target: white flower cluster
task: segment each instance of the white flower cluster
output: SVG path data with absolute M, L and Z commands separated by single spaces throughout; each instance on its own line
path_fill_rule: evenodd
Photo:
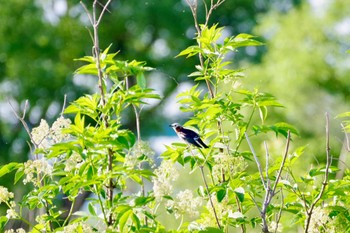
M 172 191 L 173 188 L 171 184 L 171 181 L 175 181 L 178 177 L 179 176 L 178 172 L 174 166 L 173 162 L 169 160 L 163 160 L 161 164 L 153 173 L 157 176 L 153 178 L 154 187 L 153 185 L 153 189 L 155 198 L 159 201 L 163 196 L 170 195 Z
M 14 206 L 9 209 L 7 209 L 6 215 L 7 219 L 14 219 L 18 217 L 17 213 L 16 212 L 13 208 Z
M 167 203 L 167 208 L 168 208 L 172 209 L 175 213 L 175 218 L 179 218 L 183 215 L 187 214 L 191 217 L 197 217 L 199 214 L 198 208 L 202 205 L 202 198 L 198 197 L 194 198 L 191 190 L 185 189 L 187 190 L 181 191 L 176 196 L 175 200 L 169 200 Z
M 46 220 L 48 216 L 46 213 L 41 215 L 36 216 L 35 220 L 38 224 L 45 225 L 47 221 Z
M 4 202 L 7 203 L 8 203 L 10 199 L 14 198 L 14 194 L 11 192 L 9 192 L 7 188 L 2 186 L 0 186 L 0 204 Z
M 283 232 L 283 227 L 282 223 L 279 222 L 277 225 L 277 222 L 273 221 L 270 223 L 270 230 L 273 232 Z
M 49 177 L 52 173 L 53 168 L 52 167 L 45 159 L 40 159 L 36 160 L 28 160 L 28 161 L 24 163 L 24 173 L 26 174 L 26 178 L 23 181 L 24 184 L 26 184 L 30 182 L 33 182 L 33 184 L 38 184 L 36 183 L 42 181 L 40 180 L 34 180 L 39 177 L 37 176 L 40 174 L 42 175 L 41 179 L 42 178 L 46 175 L 49 175 Z
M 219 203 L 216 197 L 216 193 L 212 193 L 211 196 L 211 201 L 212 201 L 215 208 L 216 216 L 217 214 L 218 219 L 223 219 L 224 217 L 229 215 L 232 208 L 232 206 L 229 206 L 227 196 L 220 202 Z M 215 215 L 213 209 L 209 200 L 207 201 L 206 208 L 209 213 L 204 217 L 200 220 L 201 226 L 202 228 L 213 227 L 217 226 Z
M 33 140 L 33 144 L 34 143 L 40 148 L 44 149 L 55 143 L 61 142 L 65 140 L 69 139 L 69 135 L 66 134 L 62 132 L 62 129 L 68 128 L 68 127 L 71 123 L 71 121 L 61 116 L 54 122 L 51 129 L 46 121 L 47 120 L 42 119 L 38 127 L 32 129 L 31 136 Z
M 308 232 L 312 233 L 329 232 L 331 231 L 326 231 L 324 230 L 328 229 L 327 224 L 331 219 L 329 217 L 329 212 L 326 208 L 316 207 L 313 211 L 309 227 L 309 231 Z
M 142 157 L 140 156 L 146 156 L 148 159 L 149 157 L 148 162 L 151 163 L 155 154 L 153 150 L 151 148 L 148 142 L 140 141 L 141 142 L 137 142 L 130 151 L 130 153 L 125 156 L 124 166 L 129 168 L 133 168 L 139 165 L 138 158 Z M 145 161 L 144 159 L 141 161 Z
M 82 160 L 83 162 L 81 155 L 75 152 L 71 153 L 73 154 L 66 160 L 64 171 L 67 172 L 69 172 L 73 170 L 74 169 L 79 169 L 82 164 Z
M 23 228 L 19 228 L 15 230 L 13 229 L 7 230 L 3 233 L 26 233 L 26 232 Z
M 227 174 L 233 174 L 244 171 L 247 167 L 248 165 L 247 163 L 242 156 L 235 157 L 231 155 L 229 155 L 225 153 L 222 153 L 215 156 L 215 164 L 212 169 L 212 172 L 214 179 L 215 182 L 219 182 L 222 181 L 222 173 Z
M 13 219 L 18 217 L 18 216 L 15 210 L 16 204 L 15 202 L 10 199 L 12 199 L 14 198 L 14 194 L 11 192 L 9 192 L 7 188 L 2 186 L 0 186 L 0 204 L 3 203 L 5 203 L 8 207 L 10 209 L 7 209 L 6 214 L 6 218 L 9 219 Z

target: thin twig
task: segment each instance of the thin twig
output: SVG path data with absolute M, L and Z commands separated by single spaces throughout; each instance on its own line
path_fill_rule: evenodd
M 271 186 L 270 185 L 269 172 L 268 173 L 269 163 L 269 152 L 266 141 L 264 141 L 265 151 L 266 151 L 265 158 L 266 162 L 265 160 L 265 167 L 266 183 L 267 187 Z
M 253 155 L 259 171 L 261 179 L 265 189 L 265 195 L 261 210 L 260 208 L 252 197 L 252 198 L 260 213 L 260 214 L 262 221 L 262 231 L 267 233 L 268 231 L 269 233 L 267 222 L 266 215 L 268 207 L 276 193 L 276 189 L 280 179 L 285 163 L 287 156 L 288 158 L 289 147 L 291 139 L 291 135 L 289 130 L 288 132 L 286 146 L 284 153 L 283 158 L 278 171 L 273 187 L 271 189 L 270 182 L 268 176 L 268 159 L 269 155 L 267 147 L 265 143 L 267 166 L 266 164 L 266 183 L 265 181 L 260 163 L 255 152 L 251 142 L 248 135 L 245 131 L 245 136 L 250 149 Z
M 61 113 L 60 116 L 62 117 L 63 116 L 66 104 L 66 100 L 67 96 L 65 93 L 64 98 L 64 100 Z
M 277 176 L 275 181 L 274 186 L 272 190 L 272 193 L 275 194 L 275 191 L 277 187 L 279 180 L 282 174 L 283 169 L 285 164 L 285 162 L 288 156 L 290 142 L 291 140 L 291 134 L 289 130 L 288 132 L 287 139 L 284 155 L 282 161 L 280 165 L 279 172 L 278 170 Z
M 282 188 L 280 188 L 281 198 L 281 206 L 279 211 L 276 217 L 276 227 L 274 232 L 276 233 L 278 231 L 278 227 L 282 214 L 284 202 L 284 197 Z
M 217 214 L 214 204 L 211 197 L 210 192 L 205 176 L 204 172 L 204 168 L 203 165 L 199 165 L 203 181 L 205 185 L 207 193 L 209 198 L 210 204 L 211 204 L 214 215 L 218 228 L 221 229 L 221 227 Z
M 253 146 L 251 142 L 247 133 L 246 131 L 244 134 L 250 149 L 253 155 L 255 161 L 257 165 L 258 170 L 260 175 L 261 180 L 265 190 L 267 190 L 268 187 L 266 185 L 266 183 L 265 183 L 263 174 L 260 162 L 259 161 Z
M 330 143 L 329 136 L 330 138 L 329 129 L 329 115 L 326 111 L 325 118 L 326 116 L 326 168 L 324 178 L 322 184 L 321 189 L 315 200 L 311 203 L 310 207 L 306 212 L 307 216 L 305 228 L 304 232 L 307 233 L 309 229 L 313 211 L 316 205 L 321 199 L 323 195 L 328 184 L 329 170 L 329 168 L 332 162 L 332 157 L 330 153 Z
M 108 5 L 110 4 L 112 0 L 108 0 L 108 1 L 104 6 L 100 14 L 98 19 L 95 23 L 99 25 L 102 18 L 106 10 L 109 12 L 107 9 Z
M 200 164 L 199 166 L 201 173 L 202 178 L 207 192 L 208 198 L 212 208 L 215 218 L 218 228 L 221 229 L 221 227 L 219 219 L 213 202 L 212 199 L 207 181 L 205 177 L 204 168 L 204 166 Z M 205 158 L 205 154 L 198 148 L 198 149 L 204 158 Z M 191 153 L 193 158 L 196 159 L 192 150 L 190 150 Z M 198 164 L 198 161 L 197 162 Z
M 100 91 L 101 97 L 101 105 L 104 106 L 106 105 L 104 85 L 103 74 L 102 67 L 101 69 L 100 52 L 99 38 L 98 31 L 99 25 L 103 16 L 106 11 L 108 6 L 112 2 L 109 0 L 103 7 L 101 13 L 97 17 L 97 11 L 96 4 L 102 5 L 96 0 L 93 1 L 92 8 L 92 13 L 90 13 L 86 6 L 82 1 L 80 2 L 87 14 L 91 24 L 93 28 L 93 41 L 92 54 L 95 60 L 96 64 L 97 73 L 98 79 L 98 86 Z M 112 178 L 110 178 L 107 190 L 108 201 L 110 206 L 113 206 L 114 187 L 114 183 Z M 108 160 L 107 172 L 111 175 L 113 168 L 113 157 L 114 153 L 112 149 L 108 148 L 107 153 L 107 162 Z M 113 224 L 113 217 L 112 213 L 109 213 L 108 219 L 106 223 L 109 227 Z M 105 128 L 109 128 L 108 118 L 107 116 L 101 116 Z M 106 221 L 106 216 L 104 216 L 104 217 Z
M 253 196 L 252 197 L 251 193 L 248 193 L 248 194 L 252 200 L 257 209 L 258 209 L 259 213 L 261 213 L 261 208 L 260 207 Z

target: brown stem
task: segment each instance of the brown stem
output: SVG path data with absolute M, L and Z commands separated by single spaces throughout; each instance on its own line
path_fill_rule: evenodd
M 111 3 L 111 0 L 108 0 L 106 4 L 103 7 L 101 13 L 97 17 L 97 5 L 102 4 L 97 1 L 99 0 L 94 0 L 92 7 L 93 7 L 92 12 L 92 16 L 85 5 L 82 1 L 80 2 L 87 14 L 91 24 L 93 28 L 93 46 L 92 50 L 93 54 L 92 54 L 95 60 L 96 64 L 98 79 L 98 86 L 100 91 L 101 97 L 101 105 L 105 107 L 106 103 L 104 89 L 103 71 L 101 67 L 99 37 L 98 30 L 101 20 L 104 14 L 107 10 L 108 5 Z M 114 192 L 113 194 L 114 186 L 113 178 L 109 178 L 109 183 L 107 189 L 108 202 L 111 209 L 113 205 L 113 200 Z M 113 154 L 114 156 L 113 150 L 109 148 L 107 151 L 107 159 L 108 163 L 107 170 L 108 174 L 111 174 L 113 170 Z M 104 127 L 109 127 L 108 116 L 102 116 L 102 119 Z M 107 225 L 110 226 L 113 224 L 113 213 L 109 213 Z
M 214 215 L 218 228 L 221 229 L 221 227 L 217 214 L 214 204 L 211 197 L 209 189 L 205 176 L 204 172 L 204 168 L 203 165 L 199 165 L 203 181 L 205 185 L 206 189 L 209 199 Z
M 329 142 L 330 144 L 329 135 L 329 116 L 327 112 L 325 116 L 326 118 L 326 168 L 324 178 L 322 184 L 321 189 L 315 200 L 314 200 L 310 206 L 309 210 L 306 211 L 307 216 L 305 228 L 304 232 L 307 233 L 309 229 L 313 212 L 314 209 L 316 205 L 321 199 L 323 195 L 328 184 L 329 170 L 330 164 L 331 166 L 332 158 L 330 152 L 330 147 Z

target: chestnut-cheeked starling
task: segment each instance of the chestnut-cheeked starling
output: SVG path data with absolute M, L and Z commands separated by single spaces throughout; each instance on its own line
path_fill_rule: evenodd
M 189 129 L 187 129 L 183 127 L 179 124 L 178 123 L 174 123 L 170 125 L 169 126 L 173 128 L 177 135 L 183 140 L 189 144 L 193 145 L 197 147 L 204 148 L 208 148 L 208 147 L 201 139 L 199 135 L 195 132 Z

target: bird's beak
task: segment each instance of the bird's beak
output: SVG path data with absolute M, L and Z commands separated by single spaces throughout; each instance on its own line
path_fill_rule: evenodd
M 172 123 L 171 125 L 170 123 L 169 127 L 173 127 Z

